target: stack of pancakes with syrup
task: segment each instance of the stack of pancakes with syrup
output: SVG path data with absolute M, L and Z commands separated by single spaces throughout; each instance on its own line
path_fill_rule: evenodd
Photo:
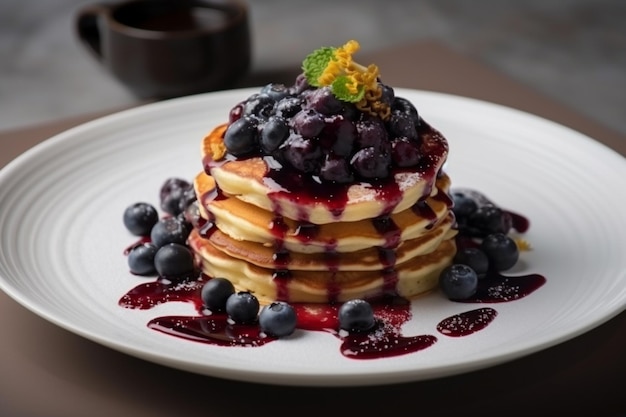
M 343 302 L 354 298 L 370 299 L 388 295 L 410 298 L 436 288 L 441 270 L 450 264 L 456 252 L 455 240 L 456 226 L 449 194 L 450 180 L 443 168 L 448 150 L 446 139 L 421 118 L 417 131 L 421 155 L 420 163 L 410 168 L 392 168 L 388 177 L 369 180 L 358 177 L 350 182 L 323 181 L 317 176 L 299 171 L 263 152 L 239 157 L 214 150 L 222 147 L 229 122 L 216 127 L 203 139 L 201 149 L 204 168 L 194 179 L 199 218 L 188 240 L 205 275 L 229 279 L 239 291 L 250 291 L 263 302 L 278 300 L 290 302 L 324 303 Z

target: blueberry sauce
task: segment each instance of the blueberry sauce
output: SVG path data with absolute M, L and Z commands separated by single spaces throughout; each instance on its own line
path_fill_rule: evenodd
M 486 276 L 478 281 L 478 287 L 476 293 L 469 299 L 458 301 L 468 303 L 500 303 L 514 301 L 526 297 L 545 284 L 546 280 L 542 275 L 536 274 L 531 274 L 520 276 L 506 276 L 500 273 L 489 271 Z
M 448 317 L 440 321 L 437 325 L 437 330 L 442 334 L 451 337 L 460 337 L 469 335 L 484 329 L 495 319 L 498 313 L 495 309 L 487 307 L 468 311 Z
M 297 328 L 303 331 L 313 331 L 329 333 L 340 340 L 340 354 L 353 359 L 373 359 L 397 356 L 425 349 L 438 342 L 436 336 L 427 334 L 411 336 L 404 336 L 401 332 L 402 325 L 411 319 L 410 302 L 399 297 L 372 300 L 376 321 L 375 328 L 367 333 L 349 333 L 339 330 L 337 315 L 339 304 L 293 304 L 298 316 Z M 150 320 L 147 326 L 156 331 L 188 340 L 212 345 L 223 346 L 258 347 L 278 339 L 263 334 L 258 325 L 233 323 L 223 312 L 214 314 L 194 316 L 162 316 Z M 147 309 L 168 301 L 190 301 L 199 313 L 203 313 L 199 292 L 206 277 L 198 281 L 198 286 L 184 286 L 160 282 L 143 284 L 132 290 L 120 300 L 120 305 L 129 308 Z
M 376 218 L 372 219 L 372 223 L 375 229 L 379 235 L 383 236 L 385 242 L 382 246 L 382 248 L 397 248 L 400 242 L 401 236 L 401 230 L 395 223 L 392 218 L 388 215 L 383 215 Z
M 121 297 L 119 301 L 119 305 L 126 308 L 146 310 L 167 302 L 188 302 L 193 304 L 198 311 L 202 308 L 202 301 L 200 297 L 200 293 L 203 285 L 209 278 L 203 275 L 199 275 L 198 278 L 191 278 L 176 280 L 171 280 L 160 277 L 155 280 L 138 285 Z
M 524 216 L 514 212 L 506 210 L 506 212 L 510 217 L 512 222 L 512 226 L 516 231 L 520 233 L 524 233 L 528 231 L 530 224 L 529 219 Z
M 319 231 L 319 226 L 312 223 L 306 222 L 299 222 L 295 231 L 295 237 L 300 241 L 304 243 L 311 242 L 318 235 Z M 328 242 L 331 246 L 335 244 L 335 242 Z
M 198 231 L 203 238 L 208 239 L 217 230 L 215 215 L 211 212 L 207 211 L 208 219 L 205 219 L 199 215 L 197 203 L 193 203 L 187 211 L 193 211 L 193 214 L 187 216 L 190 222 Z M 226 197 L 219 188 L 215 187 L 199 197 L 199 203 L 206 207 L 209 202 L 222 200 L 226 198 Z
M 155 318 L 148 323 L 148 327 L 154 330 L 170 335 L 197 342 L 220 346 L 229 346 L 256 347 L 261 346 L 275 339 L 266 335 L 262 334 L 258 325 L 250 324 L 233 324 L 224 313 L 207 316 L 167 316 Z

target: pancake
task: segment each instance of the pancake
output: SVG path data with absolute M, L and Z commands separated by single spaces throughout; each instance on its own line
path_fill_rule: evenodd
M 201 148 L 205 172 L 213 177 L 221 190 L 225 193 L 267 211 L 295 220 L 303 220 L 316 224 L 326 224 L 341 221 L 356 221 L 404 211 L 414 205 L 421 199 L 436 194 L 435 182 L 447 157 L 448 148 L 447 141 L 439 132 L 423 122 L 420 128 L 421 150 L 425 154 L 423 166 L 416 170 L 396 170 L 388 178 L 374 182 L 356 182 L 349 184 L 329 184 L 319 181 L 307 174 L 284 169 L 280 162 L 269 156 L 260 156 L 245 158 L 229 158 L 216 151 L 217 144 L 222 141 L 227 125 L 221 125 L 212 130 L 203 140 Z M 223 159 L 215 161 L 216 154 Z
M 275 247 L 263 245 L 255 242 L 235 240 L 219 230 L 213 231 L 207 239 L 215 248 L 234 258 L 242 260 L 267 269 L 285 268 L 291 271 L 325 271 L 331 269 L 338 271 L 363 271 L 380 270 L 390 266 L 391 260 L 395 267 L 414 258 L 435 251 L 443 240 L 449 239 L 456 234 L 452 229 L 454 222 L 453 216 L 449 215 L 427 233 L 420 237 L 402 242 L 397 248 L 391 249 L 372 247 L 351 252 L 340 253 L 333 250 L 308 254 L 285 250 L 282 246 L 282 242 L 278 242 Z
M 456 251 L 454 238 L 445 240 L 433 251 L 427 254 L 415 257 L 399 265 L 395 268 L 369 271 L 337 271 L 330 269 L 323 271 L 290 271 L 285 275 L 273 269 L 263 268 L 241 259 L 234 258 L 217 249 L 205 239 L 200 236 L 197 230 L 193 230 L 189 238 L 189 243 L 196 254 L 203 270 L 208 276 L 228 278 L 239 291 L 249 291 L 255 294 L 261 302 L 270 302 L 274 300 L 293 302 L 328 303 L 341 302 L 356 298 L 368 299 L 390 294 L 411 298 L 429 291 L 436 287 L 439 274 L 451 261 Z
M 218 194 L 215 181 L 202 171 L 195 177 L 194 186 L 200 205 L 200 214 L 206 219 L 211 218 L 219 229 L 233 239 L 254 242 L 274 247 L 276 239 L 280 237 L 284 249 L 302 253 L 325 253 L 330 247 L 337 252 L 352 252 L 374 247 L 387 247 L 393 244 L 392 238 L 403 241 L 417 238 L 430 231 L 432 227 L 448 215 L 451 203 L 447 193 L 451 184 L 448 175 L 441 175 L 436 182 L 436 194 L 422 201 L 416 206 L 386 217 L 356 221 L 316 225 L 306 222 L 298 222 L 288 218 L 277 218 L 277 215 L 236 198 Z M 275 230 L 279 219 L 283 228 Z M 398 230 L 399 236 L 392 235 L 394 230 Z

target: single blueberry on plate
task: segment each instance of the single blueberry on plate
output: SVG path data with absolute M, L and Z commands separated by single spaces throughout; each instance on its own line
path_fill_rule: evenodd
M 193 186 L 187 181 L 181 178 L 171 177 L 166 180 L 161 187 L 159 195 L 161 209 L 165 212 L 174 216 L 178 215 L 179 213 L 183 211 L 185 202 L 189 199 L 188 195 L 193 191 Z
M 194 261 L 192 252 L 187 246 L 175 243 L 169 243 L 159 248 L 156 253 L 154 261 L 155 267 L 159 275 L 163 277 L 180 277 L 186 275 L 194 270 Z
M 153 227 L 150 233 L 151 240 L 154 245 L 159 248 L 167 244 L 172 243 L 185 244 L 190 232 L 188 226 L 177 217 L 168 217 L 158 221 Z
M 235 323 L 244 324 L 251 323 L 256 320 L 260 306 L 258 299 L 252 293 L 245 291 L 240 291 L 229 296 L 226 303 L 226 311 L 229 316 Z
M 219 278 L 212 278 L 203 285 L 201 292 L 201 298 L 205 307 L 210 310 L 216 312 L 221 311 L 225 311 L 227 299 L 233 294 L 235 293 L 235 289 L 232 283 L 227 279 L 217 277 Z
M 512 268 L 517 262 L 519 258 L 519 250 L 514 240 L 510 237 L 501 233 L 495 233 L 489 235 L 484 238 L 481 244 L 481 248 L 488 258 L 491 268 L 497 271 L 503 271 Z
M 475 294 L 477 289 L 478 279 L 476 272 L 469 266 L 462 264 L 452 264 L 444 269 L 441 273 L 439 279 L 439 285 L 443 293 L 451 300 L 464 300 L 469 298 Z
M 493 233 L 501 233 L 506 234 L 511 230 L 512 220 L 510 214 L 502 210 L 501 208 L 491 204 L 487 204 L 479 207 L 477 210 L 468 217 L 468 226 L 474 230 L 474 234 L 478 236 L 483 237 Z
M 468 219 L 470 215 L 477 211 L 478 205 L 476 201 L 472 196 L 465 193 L 461 191 L 453 191 L 451 195 L 453 202 L 453 211 L 457 219 L 464 222 Z
M 126 208 L 123 214 L 123 222 L 126 228 L 133 234 L 139 236 L 148 236 L 152 228 L 158 220 L 158 214 L 156 209 L 150 204 L 143 202 L 137 202 Z
M 271 336 L 278 337 L 284 337 L 293 333 L 296 327 L 297 321 L 297 316 L 293 307 L 287 303 L 279 301 L 276 301 L 264 307 L 259 314 L 259 324 L 262 331 Z
M 481 249 L 474 247 L 466 247 L 458 250 L 453 260 L 454 263 L 460 264 L 464 264 L 468 266 L 474 270 L 479 278 L 483 277 L 488 271 L 489 267 L 489 260 L 487 256 Z
M 341 305 L 338 312 L 339 327 L 344 330 L 351 332 L 365 332 L 371 329 L 375 324 L 375 320 L 373 310 L 370 303 L 362 299 L 354 299 L 348 301 Z
M 135 247 L 129 252 L 127 260 L 131 273 L 138 275 L 152 275 L 156 273 L 155 265 L 154 261 L 157 250 L 156 246 L 151 243 L 144 243 Z

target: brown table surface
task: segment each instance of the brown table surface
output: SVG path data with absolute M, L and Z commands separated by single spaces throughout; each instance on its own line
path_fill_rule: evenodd
M 447 416 L 456 415 L 508 416 L 577 415 L 609 416 L 626 415 L 626 401 L 622 387 L 626 373 L 626 312 L 585 334 L 543 351 L 501 365 L 461 375 L 420 382 L 383 386 L 348 388 L 281 387 L 224 380 L 183 372 L 147 362 L 104 347 L 57 327 L 27 310 L 0 292 L 0 416 L 91 416 L 248 416 L 294 414 L 301 416 L 348 415 L 404 416 L 409 415 Z M 386 83 L 396 86 L 438 91 L 482 99 L 531 112 L 575 129 L 626 155 L 626 137 L 613 131 L 489 68 L 434 42 L 420 42 L 397 46 L 363 56 L 362 62 L 378 62 Z M 0 132 L 0 167 L 33 145 L 70 127 L 98 116 L 92 114 L 11 131 Z M 275 80 L 289 82 L 295 70 L 275 74 L 258 74 L 245 81 L 248 86 Z

